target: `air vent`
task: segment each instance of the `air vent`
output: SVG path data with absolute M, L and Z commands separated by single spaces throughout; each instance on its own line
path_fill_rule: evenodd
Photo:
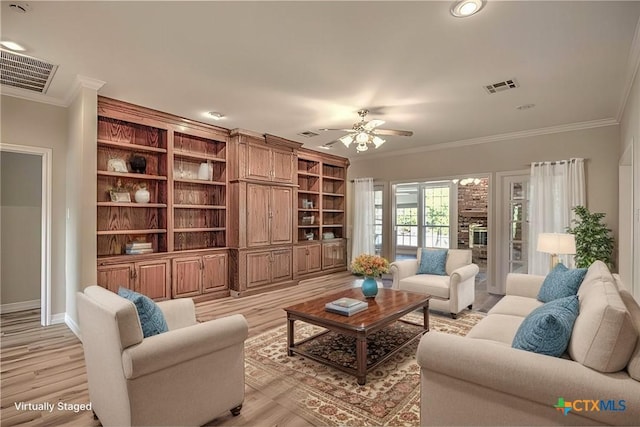
M 305 132 L 298 133 L 298 135 L 303 136 L 309 138 L 314 137 L 319 135 L 320 134 L 310 131 L 303 131 Z
M 511 79 L 503 81 L 483 86 L 484 88 L 489 94 L 492 94 L 519 87 L 519 83 L 514 79 Z
M 45 94 L 58 66 L 35 58 L 10 52 L 5 50 L 1 50 L 0 65 L 0 83 L 4 85 Z

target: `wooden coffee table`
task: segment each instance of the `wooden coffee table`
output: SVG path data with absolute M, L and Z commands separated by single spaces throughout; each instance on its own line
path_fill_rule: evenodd
M 367 373 L 386 360 L 411 342 L 420 337 L 429 329 L 428 308 L 430 296 L 421 294 L 389 289 L 380 289 L 375 299 L 368 299 L 363 296 L 360 287 L 347 290 L 318 298 L 284 308 L 287 314 L 287 335 L 288 355 L 292 357 L 296 353 L 341 370 L 357 377 L 358 384 L 365 385 Z M 411 312 L 420 308 L 424 308 L 424 322 L 422 330 L 379 360 L 371 366 L 367 367 L 367 338 L 376 332 L 386 327 Z M 356 337 L 356 352 L 357 370 L 336 364 L 300 349 L 298 346 L 310 340 L 315 339 L 331 330 L 341 334 Z M 351 316 L 345 316 L 325 311 L 325 304 L 343 297 L 353 298 L 369 302 L 368 309 Z M 321 333 L 294 343 L 294 323 L 297 320 L 328 329 Z

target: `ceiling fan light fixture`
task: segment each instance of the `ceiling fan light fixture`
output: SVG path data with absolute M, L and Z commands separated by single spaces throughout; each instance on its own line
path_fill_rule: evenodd
M 348 148 L 353 141 L 354 140 L 352 135 L 346 135 L 338 139 Z
M 369 135 L 365 132 L 361 132 L 356 135 L 356 142 L 358 142 L 360 144 L 366 144 L 369 140 Z
M 386 142 L 385 140 L 377 136 L 374 136 L 372 142 L 374 145 L 376 149 Z
M 450 13 L 455 17 L 462 18 L 474 15 L 482 9 L 486 3 L 486 0 L 458 0 L 451 6 Z
M 368 150 L 368 147 L 366 143 L 358 143 L 358 145 L 356 147 L 356 151 L 359 152 L 363 152 Z

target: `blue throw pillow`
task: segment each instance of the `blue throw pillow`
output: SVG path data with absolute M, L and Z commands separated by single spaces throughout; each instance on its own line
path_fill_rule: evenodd
M 558 357 L 564 353 L 568 345 L 574 324 L 579 312 L 579 303 L 577 294 L 569 297 L 557 299 L 534 309 L 524 320 L 518 329 L 512 343 L 513 348 L 520 349 L 537 353 Z
M 448 249 L 430 249 L 422 248 L 421 253 L 421 260 L 420 258 L 417 274 L 428 274 L 446 276 L 446 268 L 445 270 L 448 251 Z
M 537 299 L 542 302 L 549 302 L 559 298 L 576 295 L 579 288 L 588 270 L 584 268 L 576 269 L 569 269 L 560 262 L 545 278 L 538 294 Z
M 155 302 L 146 296 L 122 287 L 120 287 L 118 291 L 118 295 L 131 301 L 135 304 L 140 321 L 144 338 L 148 337 L 168 331 L 168 326 L 161 310 L 155 303 Z

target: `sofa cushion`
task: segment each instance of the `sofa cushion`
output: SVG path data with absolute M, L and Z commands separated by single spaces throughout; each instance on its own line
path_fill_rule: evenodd
M 445 299 L 449 299 L 450 295 L 450 278 L 447 276 L 421 274 L 408 277 L 399 281 L 398 289 L 411 292 L 425 293 L 437 298 Z
M 524 350 L 556 357 L 561 356 L 565 351 L 569 342 L 574 323 L 578 315 L 579 305 L 577 294 L 563 298 L 558 298 L 535 309 L 525 318 L 517 331 L 512 344 L 513 348 Z
M 489 310 L 488 314 L 501 314 L 525 317 L 531 313 L 535 309 L 543 305 L 543 303 L 534 298 L 532 298 L 514 295 L 506 295 L 491 309 Z
M 488 340 L 503 344 L 507 346 L 511 346 L 514 337 L 520 325 L 524 319 L 523 317 L 500 314 L 489 315 L 473 327 L 466 336 L 470 338 Z
M 448 249 L 430 249 L 422 248 L 417 274 L 427 274 L 443 276 L 447 274 L 445 269 Z
M 608 282 L 615 283 L 614 279 L 608 268 L 604 262 L 597 260 L 589 266 L 589 267 L 581 285 L 579 288 L 577 293 L 580 298 L 594 286 L 598 286 L 599 283 L 603 281 Z
M 154 301 L 144 295 L 138 293 L 122 287 L 120 287 L 118 291 L 118 295 L 133 302 L 137 310 L 143 334 L 145 338 L 168 331 L 168 326 L 161 310 L 155 303 Z
M 579 292 L 580 306 L 580 314 L 576 320 L 568 349 L 570 355 L 572 359 L 586 366 L 601 372 L 616 372 L 622 370 L 628 363 L 635 346 L 637 335 L 630 316 L 614 283 L 610 281 L 596 280 L 589 284 L 587 292 Z
M 621 298 L 630 314 L 633 323 L 637 333 L 640 335 L 640 307 L 631 294 L 625 289 L 621 289 L 620 294 Z M 640 338 L 639 336 L 634 350 L 627 365 L 627 370 L 630 376 L 640 382 Z
M 537 297 L 539 300 L 546 303 L 560 298 L 576 295 L 579 288 L 585 276 L 587 269 L 569 269 L 560 263 L 545 277 Z

